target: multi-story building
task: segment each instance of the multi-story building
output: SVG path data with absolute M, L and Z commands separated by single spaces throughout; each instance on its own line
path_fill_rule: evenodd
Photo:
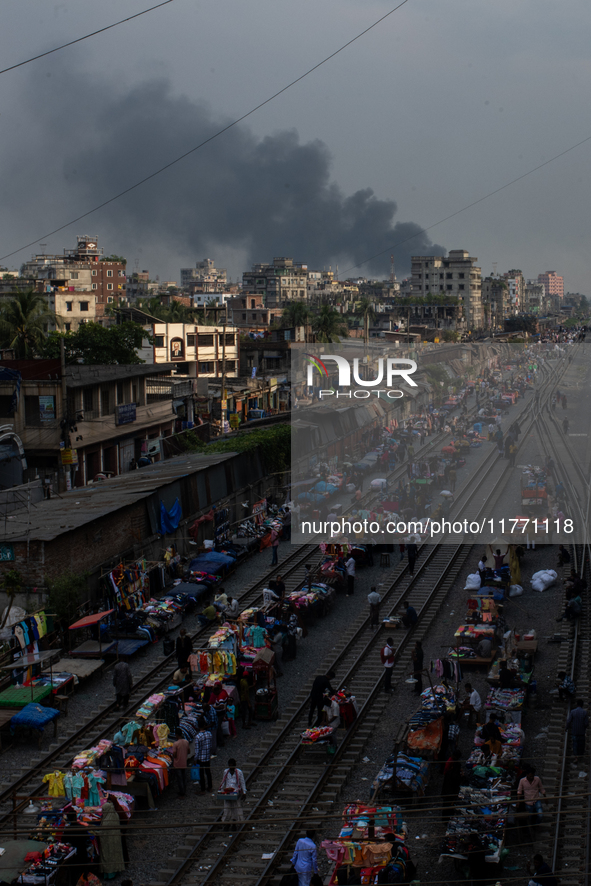
M 503 330 L 505 320 L 514 313 L 511 307 L 509 296 L 509 288 L 506 281 L 498 277 L 487 277 L 482 280 L 482 292 L 481 294 L 485 328 L 498 329 Z
M 538 274 L 538 283 L 540 283 L 544 286 L 546 296 L 556 296 L 560 299 L 562 299 L 564 295 L 564 277 L 557 275 L 555 271 L 548 271 L 543 274 Z
M 49 303 L 73 330 L 78 327 L 80 319 L 84 320 L 95 319 L 91 316 L 77 318 L 76 297 L 69 299 L 62 294 L 81 292 L 88 293 L 88 298 L 82 298 L 78 300 L 88 304 L 88 308 L 81 308 L 79 314 L 92 313 L 91 305 L 94 298 L 96 319 L 104 316 L 106 307 L 110 305 L 117 306 L 121 298 L 126 297 L 126 262 L 116 257 L 112 260 L 103 256 L 103 249 L 98 246 L 96 237 L 77 236 L 77 247 L 73 249 L 65 249 L 63 256 L 42 254 L 36 256 L 24 265 L 23 274 L 36 280 L 39 287 L 49 295 L 54 295 L 54 302 Z M 65 303 L 69 301 L 73 302 L 71 309 Z M 72 313 L 72 318 L 68 320 L 67 313 Z
M 273 323 L 278 322 L 281 316 L 281 312 L 278 308 L 272 309 L 265 307 L 263 294 L 244 293 L 229 300 L 228 305 L 229 315 L 234 327 L 240 332 L 265 332 Z
M 243 273 L 243 291 L 248 294 L 258 294 L 263 296 L 265 306 L 269 308 L 281 308 L 287 303 L 294 300 L 305 299 L 307 294 L 307 278 L 308 272 L 307 265 L 293 262 L 291 258 L 280 257 L 273 259 L 273 264 L 258 264 L 253 266 L 252 270 Z
M 192 405 L 193 380 L 171 376 L 172 365 L 74 365 L 66 367 L 67 412 L 63 399 L 62 372 L 59 360 L 3 360 L 3 367 L 11 369 L 19 378 L 19 395 L 15 397 L 15 381 L 0 380 L 0 422 L 9 424 L 22 441 L 28 465 L 25 480 L 32 480 L 35 476 L 61 478 L 60 487 L 64 487 L 64 468 L 72 474 L 72 485 L 83 486 L 101 472 L 119 474 L 128 472 L 143 453 L 157 458 L 160 451 L 159 439 L 172 435 L 177 419 L 175 408 L 186 400 Z
M 239 334 L 230 327 L 216 326 L 201 326 L 193 324 L 154 322 L 148 328 L 153 337 L 152 355 L 150 359 L 149 349 L 142 349 L 141 356 L 148 362 L 159 364 L 173 363 L 178 372 L 194 377 L 220 378 L 224 370 L 227 377 L 236 377 L 239 373 Z
M 547 312 L 547 308 L 548 300 L 546 296 L 545 289 L 542 283 L 533 280 L 529 280 L 525 283 L 524 290 L 524 311 L 540 316 L 545 316 Z
M 508 289 L 510 309 L 513 314 L 525 311 L 524 302 L 524 292 L 525 280 L 521 269 L 511 269 L 503 274 L 503 278 L 507 284 Z
M 463 315 L 458 320 L 469 330 L 483 327 L 483 319 L 481 299 L 481 269 L 476 264 L 477 259 L 464 250 L 451 250 L 447 256 L 411 256 L 412 274 L 412 296 L 426 297 L 429 293 L 436 295 L 446 295 L 452 298 L 457 298 Z
M 213 260 L 205 258 L 202 262 L 197 262 L 195 268 L 181 268 L 181 289 L 187 289 L 192 283 L 201 284 L 203 292 L 213 292 L 222 287 L 227 283 L 227 274 L 226 269 L 217 269 Z

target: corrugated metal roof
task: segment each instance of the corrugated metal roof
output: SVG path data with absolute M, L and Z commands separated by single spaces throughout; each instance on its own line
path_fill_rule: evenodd
M 61 497 L 43 501 L 32 507 L 29 516 L 25 509 L 9 514 L 0 532 L 4 541 L 38 540 L 49 541 L 73 529 L 91 522 L 148 497 L 161 489 L 183 478 L 207 469 L 212 466 L 232 458 L 238 453 L 216 453 L 209 455 L 193 454 L 170 459 L 103 481 L 65 493 Z

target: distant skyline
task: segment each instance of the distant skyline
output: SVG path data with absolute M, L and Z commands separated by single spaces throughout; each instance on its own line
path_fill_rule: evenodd
M 235 279 L 251 264 L 285 254 L 318 267 L 338 264 L 342 275 L 387 276 L 393 243 L 419 234 L 395 250 L 398 277 L 408 275 L 408 256 L 461 248 L 478 257 L 484 276 L 519 266 L 528 279 L 551 269 L 565 277 L 565 290 L 588 292 L 587 209 L 591 187 L 588 171 L 591 144 L 585 144 L 518 183 L 423 234 L 418 233 L 591 134 L 583 109 L 588 104 L 590 7 L 578 0 L 566 8 L 546 0 L 500 0 L 492 6 L 475 5 L 465 0 L 413 0 L 314 74 L 236 128 L 130 195 L 47 240 L 47 251 L 60 252 L 83 233 L 97 234 L 106 251 L 125 254 L 132 271 L 137 265 L 164 279 L 179 279 L 181 269 L 209 255 Z M 0 163 L 0 254 L 5 254 L 78 215 L 182 153 L 218 127 L 244 113 L 364 29 L 395 4 L 378 1 L 327 0 L 320 5 L 307 0 L 288 8 L 263 0 L 254 5 L 231 0 L 210 6 L 177 0 L 163 9 L 0 77 Z M 145 0 L 62 3 L 4 1 L 0 39 L 3 67 L 143 9 Z M 4 262 L 17 268 L 41 247 L 37 244 Z M 383 251 L 383 257 L 368 266 L 352 267 L 365 258 Z

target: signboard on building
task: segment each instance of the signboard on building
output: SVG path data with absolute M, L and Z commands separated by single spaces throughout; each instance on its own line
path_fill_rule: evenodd
M 236 413 L 231 413 L 229 417 L 230 426 L 234 430 L 238 429 L 240 422 L 240 416 Z
M 7 562 L 15 560 L 14 547 L 10 544 L 4 544 L 0 546 L 0 562 Z
M 61 450 L 61 457 L 62 465 L 78 465 L 78 455 L 76 449 L 66 449 Z
M 122 404 L 117 406 L 115 415 L 116 421 L 116 425 L 122 425 L 136 421 L 136 403 L 130 404 Z
M 41 395 L 39 398 L 39 404 L 40 420 L 42 423 L 55 421 L 56 417 L 55 402 L 55 395 Z

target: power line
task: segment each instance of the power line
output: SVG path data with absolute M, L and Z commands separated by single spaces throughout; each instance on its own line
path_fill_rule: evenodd
M 211 142 L 246 119 L 281 95 L 332 59 L 372 30 L 407 3 L 410 0 L 404 0 L 381 17 L 368 27 L 328 56 L 265 100 L 197 145 L 182 154 L 176 158 L 117 194 L 77 217 L 15 250 L 0 257 L 0 261 L 8 258 L 63 230 L 112 203 L 154 178 Z
M 74 45 L 92 37 L 107 31 L 122 24 L 130 21 L 171 3 L 174 0 L 164 0 L 161 3 L 121 20 L 104 27 L 100 29 L 30 58 L 8 67 L 0 70 L 0 75 L 52 54 L 70 46 Z
M 476 200 L 434 223 L 424 228 L 421 228 L 418 232 L 391 245 L 385 249 L 350 267 L 345 269 L 344 273 L 364 265 L 376 258 L 413 239 L 420 234 L 426 233 L 435 227 L 475 206 L 483 201 L 516 183 L 591 140 L 591 135 L 566 149 L 507 183 L 493 190 Z

